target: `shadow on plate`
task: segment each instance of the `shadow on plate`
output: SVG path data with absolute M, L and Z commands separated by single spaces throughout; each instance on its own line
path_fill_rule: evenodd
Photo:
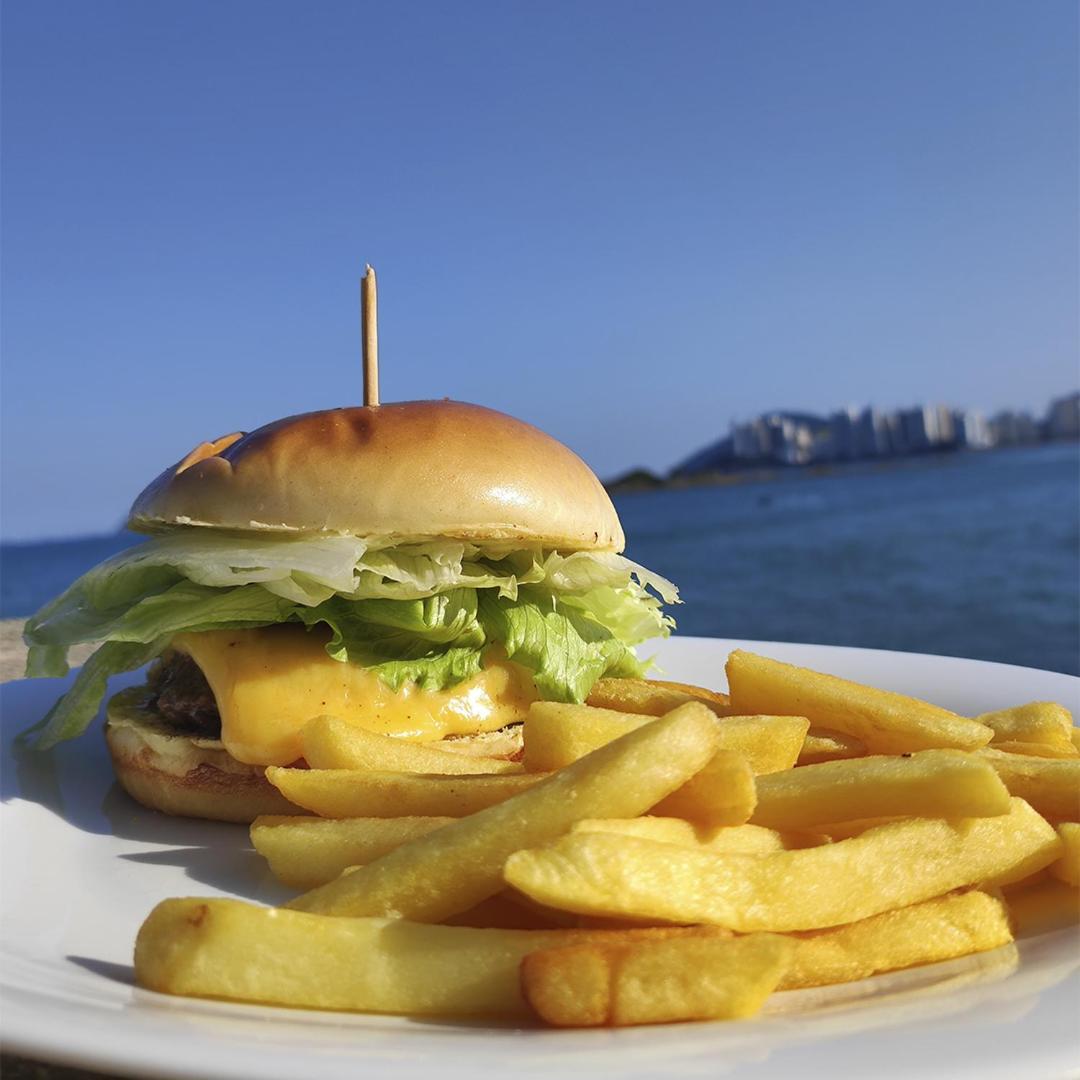
M 273 878 L 261 857 L 252 850 L 238 850 L 234 847 L 185 847 L 179 846 L 157 851 L 127 853 L 120 856 L 124 860 L 140 864 L 181 867 L 191 880 L 260 904 L 281 905 L 294 898 L 298 890 L 285 888 Z
M 38 805 L 80 832 L 154 846 L 158 851 L 124 853 L 121 858 L 180 866 L 194 882 L 260 902 L 273 903 L 289 898 L 252 851 L 246 826 L 176 817 L 151 810 L 135 802 L 115 781 L 99 718 L 84 735 L 43 752 L 17 743 L 15 737 L 43 716 L 69 681 L 25 680 L 0 686 L 0 796 L 5 804 L 23 801 Z M 114 690 L 139 679 L 134 675 L 118 680 Z
M 135 986 L 134 971 L 133 966 L 104 961 L 89 957 L 69 955 L 64 958 L 75 965 L 94 974 L 127 986 Z

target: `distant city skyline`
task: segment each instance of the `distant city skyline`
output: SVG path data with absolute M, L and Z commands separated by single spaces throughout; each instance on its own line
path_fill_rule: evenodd
M 403 7 L 362 0 L 149 4 L 135 0 L 8 0 L 3 9 L 3 196 L 0 538 L 27 539 L 110 532 L 152 476 L 208 437 L 360 399 L 358 283 L 365 261 L 379 269 L 381 388 L 384 401 L 451 396 L 517 414 L 568 444 L 604 478 L 638 465 L 664 472 L 739 419 L 777 408 L 824 413 L 849 400 L 888 411 L 926 400 L 1035 411 L 1078 382 L 1078 11 L 1072 2 L 889 0 L 680 1 L 554 0 L 540 7 L 481 0 L 457 8 L 426 0 Z
M 1004 409 L 989 417 L 977 409 L 922 403 L 895 410 L 848 406 L 822 416 L 771 409 L 746 422 L 732 421 L 728 432 L 680 461 L 668 474 L 674 478 L 688 478 L 764 465 L 798 466 L 916 455 L 928 452 L 957 449 L 983 450 L 1047 441 L 1080 439 L 1080 390 L 1053 399 L 1038 418 L 1028 410 Z

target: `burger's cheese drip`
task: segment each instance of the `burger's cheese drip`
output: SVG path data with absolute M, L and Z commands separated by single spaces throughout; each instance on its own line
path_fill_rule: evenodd
M 450 735 L 466 735 L 491 731 L 523 719 L 529 705 L 538 696 L 529 672 L 517 664 L 488 657 L 480 674 L 443 691 L 424 691 L 409 683 L 395 692 L 366 668 L 332 659 L 325 651 L 325 636 L 295 625 L 182 634 L 173 639 L 172 647 L 190 656 L 201 669 L 216 699 L 222 727 L 221 741 L 235 759 L 252 764 L 289 765 L 302 757 L 300 731 L 308 720 L 327 713 L 365 729 L 418 742 L 433 742 Z

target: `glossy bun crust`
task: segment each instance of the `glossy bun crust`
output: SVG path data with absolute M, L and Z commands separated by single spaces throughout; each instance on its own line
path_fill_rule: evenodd
M 201 446 L 156 479 L 135 501 L 128 524 L 135 530 L 154 531 L 177 526 L 207 526 L 243 530 L 322 532 L 403 540 L 439 537 L 480 541 L 536 542 L 564 550 L 622 550 L 625 539 L 614 507 L 596 476 L 571 450 L 531 425 L 490 409 L 451 401 L 423 401 L 329 410 L 284 418 L 250 433 L 229 436 Z

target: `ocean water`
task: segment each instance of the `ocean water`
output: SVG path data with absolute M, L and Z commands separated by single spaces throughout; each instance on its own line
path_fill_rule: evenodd
M 1080 674 L 1080 446 L 1054 445 L 1029 449 L 949 456 L 838 470 L 825 476 L 786 472 L 773 481 L 621 495 L 615 500 L 629 540 L 627 554 L 676 581 L 685 601 L 675 612 L 681 633 L 859 646 L 979 658 Z M 0 616 L 29 615 L 96 562 L 136 541 L 131 535 L 0 547 Z
M 627 554 L 680 584 L 684 604 L 675 610 L 680 631 L 689 634 L 868 647 L 976 658 L 1080 674 L 1080 446 L 1056 444 L 1028 449 L 951 455 L 837 471 L 829 475 L 788 474 L 776 482 L 626 494 L 616 501 L 629 542 Z

